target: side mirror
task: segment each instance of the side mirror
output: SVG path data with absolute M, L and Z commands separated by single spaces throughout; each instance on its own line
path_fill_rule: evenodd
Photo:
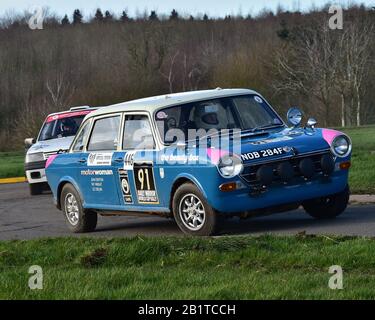
M 24 140 L 24 143 L 26 148 L 30 148 L 32 145 L 36 143 L 36 139 L 34 138 L 28 138 Z
M 309 118 L 306 125 L 307 128 L 310 128 L 314 130 L 317 124 L 317 120 L 314 118 Z
M 300 109 L 295 107 L 293 107 L 288 110 L 287 115 L 288 122 L 295 127 L 298 127 L 300 124 L 302 120 L 302 113 Z

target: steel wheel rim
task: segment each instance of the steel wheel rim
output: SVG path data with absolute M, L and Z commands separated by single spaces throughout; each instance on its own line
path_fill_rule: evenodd
M 72 224 L 74 226 L 78 224 L 79 220 L 79 209 L 78 204 L 76 198 L 72 193 L 68 193 L 65 198 L 65 213 L 68 220 L 70 224 Z
M 192 194 L 186 194 L 181 200 L 179 206 L 179 215 L 183 223 L 189 230 L 193 231 L 197 231 L 201 229 L 205 223 L 206 215 L 204 206 L 202 202 L 196 195 Z

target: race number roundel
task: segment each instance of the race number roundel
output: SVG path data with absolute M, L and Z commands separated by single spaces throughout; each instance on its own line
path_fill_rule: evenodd
M 122 179 L 121 183 L 122 191 L 125 193 L 123 194 L 128 194 L 129 192 L 129 185 L 127 180 L 126 179 Z

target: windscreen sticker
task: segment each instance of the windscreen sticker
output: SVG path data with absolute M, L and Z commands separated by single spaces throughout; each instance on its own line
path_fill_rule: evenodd
M 258 96 L 254 96 L 254 100 L 259 103 L 263 103 L 263 100 Z
M 54 121 L 54 120 L 67 118 L 80 116 L 84 116 L 90 113 L 91 111 L 92 110 L 88 110 L 84 111 L 80 111 L 64 113 L 59 114 L 55 115 L 48 116 L 46 120 L 47 123 Z
M 160 120 L 168 118 L 168 115 L 163 111 L 161 111 L 157 113 L 157 119 L 161 119 Z
M 120 169 L 118 170 L 119 174 L 120 184 L 122 192 L 123 197 L 125 204 L 132 204 L 133 202 L 129 181 L 128 171 L 123 169 Z
M 138 203 L 143 204 L 159 204 L 159 201 L 155 185 L 153 165 L 150 162 L 150 164 L 134 164 L 134 177 Z
M 87 164 L 87 166 L 110 166 L 112 162 L 112 160 L 113 152 L 111 153 L 90 153 L 88 157 Z

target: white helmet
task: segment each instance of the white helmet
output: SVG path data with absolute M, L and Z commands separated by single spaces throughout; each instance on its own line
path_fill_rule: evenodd
M 195 107 L 194 114 L 194 121 L 197 129 L 203 129 L 207 130 L 212 129 L 222 129 L 227 128 L 228 124 L 228 120 L 226 110 L 221 104 L 212 102 L 207 104 L 201 104 Z

